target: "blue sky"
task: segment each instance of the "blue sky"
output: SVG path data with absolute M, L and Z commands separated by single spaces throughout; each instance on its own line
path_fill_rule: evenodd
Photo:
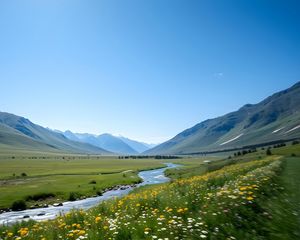
M 98 0 L 80 1 L 32 0 L 22 1 L 2 0 L 0 5 L 0 81 L 1 85 L 0 110 L 24 116 L 43 126 L 61 130 L 69 129 L 76 132 L 86 132 L 98 134 L 106 132 L 123 135 L 131 138 L 148 142 L 161 142 L 205 119 L 215 117 L 237 109 L 247 103 L 256 103 L 271 94 L 288 87 L 300 80 L 300 1 L 253 0 L 245 1 L 222 0 L 193 1 L 175 0 L 115 0 L 102 1 Z

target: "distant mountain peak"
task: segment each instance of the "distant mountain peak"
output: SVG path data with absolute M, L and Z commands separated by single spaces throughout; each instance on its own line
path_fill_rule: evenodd
M 89 143 L 95 146 L 100 147 L 109 151 L 114 152 L 120 154 L 131 155 L 140 153 L 145 151 L 151 148 L 151 145 L 148 146 L 147 144 L 133 140 L 130 139 L 122 136 L 117 136 L 109 133 L 105 133 L 98 135 L 91 134 L 87 133 L 74 133 L 68 130 L 64 132 L 65 136 L 72 140 Z

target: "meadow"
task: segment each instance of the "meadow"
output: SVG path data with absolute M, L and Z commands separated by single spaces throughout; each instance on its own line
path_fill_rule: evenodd
M 143 170 L 162 167 L 165 165 L 155 159 L 119 159 L 116 157 L 104 157 L 73 155 L 26 155 L 24 156 L 18 155 L 16 156 L 0 156 L 0 209 L 10 208 L 14 201 L 23 200 L 27 201 L 27 206 L 29 207 L 35 204 L 53 203 L 61 202 L 69 199 L 71 193 L 75 193 L 77 198 L 96 195 L 100 193 L 105 189 L 112 186 L 130 184 L 139 182 L 138 171 Z
M 230 161 L 227 166 L 220 166 L 220 169 L 197 173 L 192 159 L 187 159 L 187 164 L 182 174 L 173 174 L 173 179 L 171 183 L 137 189 L 129 195 L 102 203 L 88 211 L 77 210 L 59 217 L 54 220 L 39 222 L 30 221 L 16 224 L 10 227 L 1 227 L 0 232 L 0 238 L 7 239 L 112 239 L 200 239 L 299 239 L 299 220 L 300 213 L 299 209 L 300 157 L 300 145 L 295 146 L 289 146 L 272 150 L 273 154 L 268 156 L 260 154 L 258 159 L 255 154 L 226 160 Z M 185 177 L 189 168 L 191 172 L 189 177 Z

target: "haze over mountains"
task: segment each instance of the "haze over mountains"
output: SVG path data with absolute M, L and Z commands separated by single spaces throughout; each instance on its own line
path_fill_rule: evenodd
M 87 133 L 74 133 L 68 130 L 64 132 L 59 132 L 61 133 L 66 137 L 74 141 L 88 143 L 95 146 L 102 148 L 115 153 L 122 154 L 126 154 L 128 155 L 141 153 L 156 145 L 153 145 L 129 139 L 129 138 L 113 136 L 113 135 L 107 133 L 99 135 L 95 135 Z
M 181 132 L 173 138 L 145 152 L 145 154 L 184 154 L 218 150 L 227 149 L 278 140 L 296 138 L 300 138 L 300 81 L 298 83 L 286 90 L 276 93 L 257 104 L 246 104 L 238 110 L 213 119 L 209 119 Z

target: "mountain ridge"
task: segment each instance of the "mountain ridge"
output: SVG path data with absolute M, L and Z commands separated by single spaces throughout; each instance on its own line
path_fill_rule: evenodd
M 115 136 L 111 134 L 105 133 L 98 135 L 86 133 L 74 133 L 69 130 L 64 131 L 66 132 L 58 131 L 71 140 L 75 141 L 84 142 L 88 143 L 119 154 L 134 155 L 138 154 L 147 150 L 150 149 L 150 143 L 148 146 L 147 144 L 121 136 Z
M 70 140 L 60 133 L 54 132 L 50 130 L 39 125 L 35 124 L 28 119 L 17 115 L 5 112 L 0 112 L 0 143 L 1 149 L 22 150 L 35 151 L 58 152 L 82 153 L 97 154 L 113 154 L 110 152 L 105 150 L 86 143 L 81 143 L 75 142 Z
M 171 139 L 151 149 L 144 152 L 144 154 L 184 154 L 212 150 L 218 150 L 233 147 L 265 142 L 276 139 L 286 139 L 290 137 L 300 137 L 300 82 L 298 82 L 286 90 L 275 93 L 256 104 L 246 104 L 237 110 L 215 118 L 203 121 L 181 132 Z

